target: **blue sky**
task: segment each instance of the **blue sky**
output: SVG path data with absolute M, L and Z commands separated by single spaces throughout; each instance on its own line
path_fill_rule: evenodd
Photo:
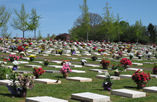
M 12 32 L 11 33 L 13 38 L 17 33 L 18 37 L 22 37 L 22 31 L 13 29 L 14 28 L 10 26 L 10 22 L 12 22 L 12 17 L 15 16 L 14 13 L 13 9 L 15 9 L 19 12 L 21 8 L 21 5 L 24 4 L 27 13 L 31 13 L 31 8 L 35 8 L 37 12 L 37 14 L 42 16 L 42 19 L 40 19 L 40 28 L 37 29 L 37 36 L 38 34 L 39 29 L 40 30 L 43 37 L 47 37 L 47 34 L 53 35 L 51 34 L 55 34 L 57 35 L 63 33 L 68 33 L 68 30 L 72 28 L 73 26 L 74 21 L 81 15 L 81 11 L 79 7 L 79 5 L 83 5 L 83 0 L 0 0 L 0 4 L 2 4 L 6 6 L 12 13 L 11 19 L 8 23 L 8 33 Z M 103 7 L 104 7 L 106 6 L 106 2 L 108 2 L 110 7 L 112 7 L 109 12 L 113 12 L 114 16 L 116 17 L 118 12 L 120 17 L 122 17 L 121 21 L 122 20 L 128 21 L 130 25 L 134 25 L 136 21 L 141 19 L 142 22 L 144 26 L 148 26 L 150 22 L 154 25 L 157 25 L 157 14 L 156 12 L 157 8 L 156 3 L 157 5 L 157 0 L 87 0 L 87 4 L 89 9 L 89 12 L 93 13 L 97 13 L 103 17 L 103 12 L 104 14 Z M 26 31 L 25 33 L 25 37 L 34 37 L 34 33 L 31 31 Z

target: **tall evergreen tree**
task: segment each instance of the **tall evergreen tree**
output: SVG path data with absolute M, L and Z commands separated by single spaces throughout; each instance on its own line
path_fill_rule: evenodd
M 151 42 L 154 43 L 156 42 L 157 35 L 156 32 L 154 25 L 150 23 L 148 26 L 148 30 L 150 35 Z
M 17 17 L 16 19 L 14 18 L 12 19 L 13 23 L 11 23 L 11 27 L 12 25 L 14 29 L 18 29 L 22 31 L 23 33 L 23 39 L 24 37 L 24 32 L 28 30 L 29 30 L 29 26 L 28 22 L 29 14 L 26 13 L 25 8 L 23 3 L 21 6 L 21 8 L 20 13 L 16 12 L 18 11 L 14 9 L 14 11 Z

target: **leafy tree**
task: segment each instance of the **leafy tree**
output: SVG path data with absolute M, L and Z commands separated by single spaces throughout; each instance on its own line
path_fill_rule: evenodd
M 43 39 L 42 34 L 41 36 L 41 31 L 39 29 L 37 38 L 38 40 Z
M 136 32 L 137 42 L 138 44 L 138 40 L 140 36 L 141 36 L 143 32 L 142 28 L 142 24 L 141 19 L 140 21 L 136 21 L 135 25 L 136 29 Z
M 64 40 L 65 41 L 70 39 L 69 34 L 65 33 L 61 34 L 60 34 L 55 37 L 56 40 L 62 40 L 63 41 Z
M 34 38 L 36 38 L 36 29 L 40 26 L 39 21 L 39 20 L 41 17 L 42 16 L 38 16 L 36 12 L 36 9 L 32 8 L 30 20 L 31 20 L 29 25 L 29 29 L 33 31 L 34 29 Z
M 150 35 L 151 42 L 154 43 L 156 42 L 157 34 L 156 35 L 156 30 L 153 24 L 150 23 L 148 26 L 148 30 Z
M 85 27 L 87 34 L 87 41 L 88 39 L 88 33 L 90 29 L 90 21 L 88 9 L 87 2 L 87 0 L 83 0 L 84 2 L 84 4 L 79 6 L 81 7 L 80 8 L 82 12 L 82 19 L 83 17 L 82 21 L 83 23 L 82 24 L 84 29 Z
M 29 16 L 30 15 L 26 13 L 25 8 L 23 3 L 21 7 L 20 13 L 16 12 L 18 11 L 14 9 L 14 11 L 17 17 L 16 19 L 14 18 L 12 19 L 13 23 L 11 23 L 11 27 L 12 25 L 14 29 L 18 29 L 22 31 L 23 31 L 23 39 L 24 37 L 24 32 L 28 30 L 29 30 L 29 25 L 27 19 L 28 21 Z
M 109 9 L 111 9 L 111 6 L 110 8 L 108 3 L 106 3 L 106 7 L 105 7 L 102 9 L 106 12 L 102 14 L 104 15 L 103 22 L 103 26 L 105 27 L 103 27 L 105 34 L 106 32 L 105 36 L 107 41 L 109 41 L 109 36 L 111 40 L 112 39 L 113 39 L 115 32 L 114 33 L 115 29 L 113 23 L 114 22 L 114 18 L 113 13 L 110 13 Z
M 9 33 L 7 32 L 8 28 L 7 25 L 3 25 L 0 35 L 2 36 L 0 37 L 5 37 L 6 39 L 6 37 L 10 38 L 11 37 L 11 33 Z
M 7 23 L 11 15 L 11 12 L 7 11 L 5 6 L 1 5 L 0 6 L 0 27 L 1 27 Z

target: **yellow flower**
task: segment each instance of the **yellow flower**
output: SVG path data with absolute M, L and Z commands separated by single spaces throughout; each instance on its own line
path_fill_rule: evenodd
M 38 47 L 41 48 L 41 46 Z
M 32 55 L 28 56 L 31 57 L 37 58 L 35 57 L 37 56 Z
M 136 50 L 133 52 L 138 52 Z

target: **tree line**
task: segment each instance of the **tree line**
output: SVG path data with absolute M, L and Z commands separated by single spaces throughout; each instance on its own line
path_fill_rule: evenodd
M 110 11 L 111 8 L 107 2 L 106 5 L 103 9 L 104 12 L 102 17 L 99 14 L 88 12 L 87 0 L 82 0 L 85 2 L 80 7 L 82 13 L 83 14 L 79 16 L 74 23 L 74 25 L 69 31 L 69 35 L 70 33 L 71 40 L 84 41 L 89 39 L 90 40 L 97 41 L 104 40 L 108 42 L 116 42 L 120 41 L 125 42 L 144 43 L 144 44 L 148 43 L 152 43 L 155 44 L 157 40 L 156 41 L 157 35 L 157 26 L 151 23 L 147 26 L 145 26 L 143 25 L 141 20 L 135 22 L 135 24 L 131 25 L 126 21 L 122 20 L 121 21 L 122 17 L 120 17 L 118 13 L 116 17 Z

